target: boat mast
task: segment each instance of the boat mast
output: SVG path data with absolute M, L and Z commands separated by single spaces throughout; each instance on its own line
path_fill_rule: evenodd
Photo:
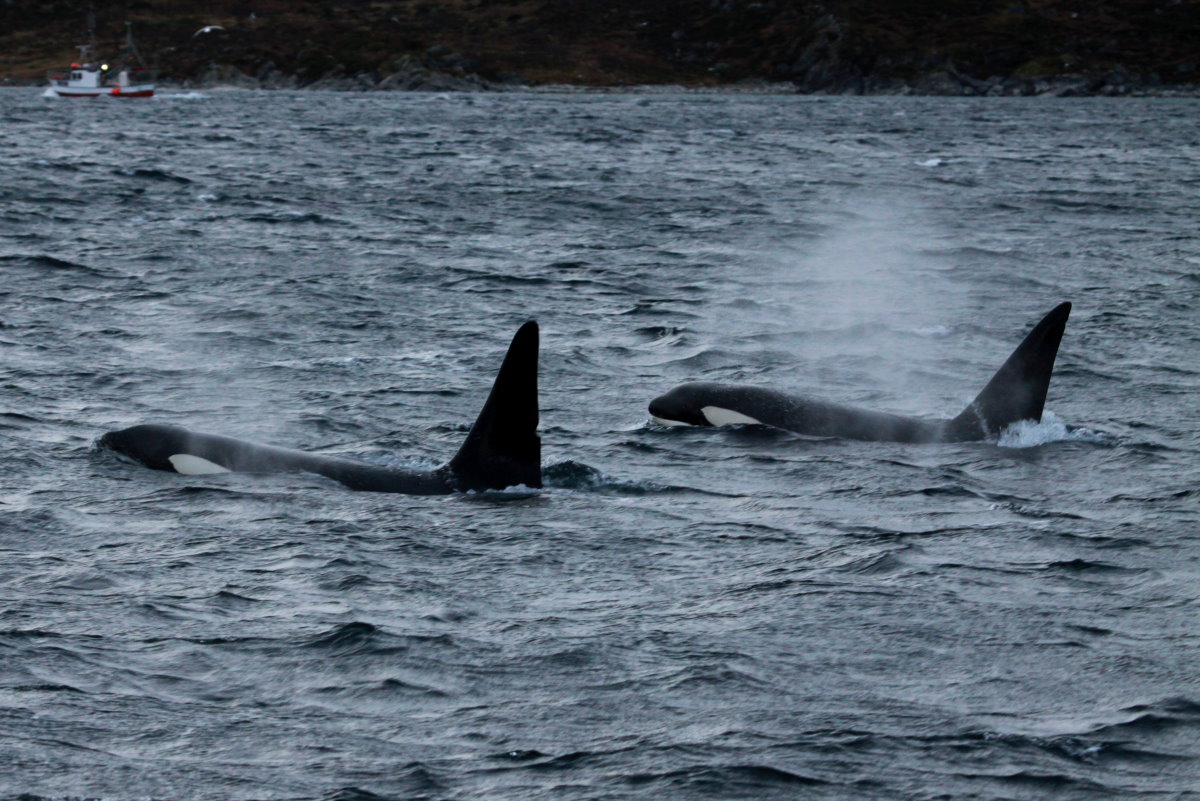
M 129 55 L 136 61 L 136 65 L 145 68 L 145 62 L 136 46 L 132 32 L 132 23 L 126 21 L 127 36 L 126 41 L 126 60 L 130 60 Z
M 88 65 L 94 60 L 97 43 L 95 28 L 95 23 L 94 4 L 89 3 L 87 15 L 87 20 L 89 36 L 89 44 L 76 46 L 80 53 L 80 63 L 84 65 Z

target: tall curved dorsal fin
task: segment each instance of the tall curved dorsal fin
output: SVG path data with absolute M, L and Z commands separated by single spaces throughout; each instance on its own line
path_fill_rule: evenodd
M 536 432 L 539 414 L 537 385 L 539 332 L 537 321 L 528 321 L 516 332 L 485 403 L 461 448 L 448 465 L 459 490 L 499 489 L 520 484 L 533 488 L 541 487 L 540 439 Z
M 1040 422 L 1057 353 L 1072 306 L 1070 302 L 1064 302 L 1049 312 L 1030 332 L 969 406 L 947 426 L 947 439 L 959 441 L 997 436 L 1007 425 L 1023 420 L 1032 420 Z

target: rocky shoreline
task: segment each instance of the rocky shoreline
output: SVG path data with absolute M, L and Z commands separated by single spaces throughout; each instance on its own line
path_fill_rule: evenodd
M 782 94 L 977 97 L 1200 97 L 1200 84 L 1166 84 L 1152 76 L 1138 76 L 1120 68 L 1098 75 L 1074 74 L 976 79 L 952 69 L 934 71 L 910 81 L 896 78 L 866 76 L 833 82 L 815 89 L 800 82 L 750 79 L 719 87 L 689 87 L 681 85 L 641 85 L 600 87 L 589 85 L 561 84 L 542 85 L 528 84 L 515 75 L 498 82 L 469 71 L 437 69 L 408 56 L 393 63 L 391 72 L 372 71 L 348 75 L 333 72 L 307 83 L 268 64 L 252 76 L 232 65 L 211 65 L 195 77 L 168 84 L 185 89 L 231 88 L 269 90 L 463 92 L 546 91 L 599 92 L 661 91 L 671 89 L 682 91 L 743 92 Z
M 251 75 L 235 66 L 212 64 L 193 78 L 159 81 L 160 88 L 192 90 L 237 89 L 273 91 L 286 90 L 356 92 L 504 92 L 519 91 L 587 93 L 660 93 L 670 91 L 712 93 L 798 94 L 824 96 L 1027 97 L 1131 97 L 1200 98 L 1200 84 L 1168 84 L 1118 69 L 1103 75 L 1068 74 L 1064 75 L 976 79 L 953 70 L 934 71 L 911 81 L 895 78 L 866 76 L 849 82 L 830 84 L 815 89 L 798 82 L 750 79 L 719 86 L 691 86 L 680 84 L 637 84 L 614 86 L 557 83 L 553 84 L 528 84 L 515 75 L 499 81 L 469 72 L 440 70 L 424 66 L 412 58 L 399 59 L 389 72 L 374 71 L 347 75 L 333 72 L 308 83 L 293 74 L 286 74 L 270 64 Z M 40 81 L 0 80 L 0 86 L 38 86 Z

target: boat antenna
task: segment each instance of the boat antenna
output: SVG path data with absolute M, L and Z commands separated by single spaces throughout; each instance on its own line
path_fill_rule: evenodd
M 145 67 L 145 63 L 135 43 L 132 32 L 132 23 L 127 20 L 125 24 L 127 29 L 126 47 L 127 53 L 131 54 L 136 60 L 138 66 Z
M 87 21 L 89 36 L 89 44 L 76 46 L 80 51 L 80 62 L 84 64 L 90 63 L 94 58 L 97 45 L 97 40 L 95 30 L 95 23 L 94 4 L 89 3 L 87 15 Z

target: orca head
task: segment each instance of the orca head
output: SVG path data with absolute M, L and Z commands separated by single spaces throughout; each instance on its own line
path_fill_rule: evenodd
M 190 454 L 187 441 L 190 437 L 190 432 L 181 427 L 157 424 L 143 424 L 116 431 L 108 432 L 99 439 L 98 444 L 152 469 L 180 472 L 172 458 Z
M 706 390 L 709 385 L 701 383 L 685 383 L 652 400 L 649 405 L 649 412 L 656 423 L 669 426 L 708 426 L 713 425 L 702 410 L 707 406 L 711 406 L 711 394 Z
M 756 425 L 761 424 L 762 392 L 753 387 L 709 382 L 694 382 L 680 385 L 650 402 L 649 411 L 656 423 L 672 426 L 690 425 L 697 426 Z

